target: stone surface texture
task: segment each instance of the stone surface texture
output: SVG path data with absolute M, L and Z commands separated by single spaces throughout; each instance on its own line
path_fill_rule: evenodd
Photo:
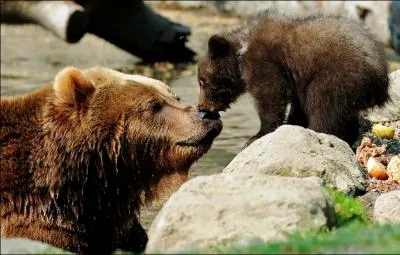
M 183 184 L 179 190 L 168 200 L 152 224 L 148 232 L 149 240 L 146 249 L 146 253 L 160 252 L 165 253 L 175 252 L 197 247 L 205 248 L 215 245 L 224 245 L 245 240 L 260 239 L 265 242 L 285 239 L 285 234 L 300 230 L 334 225 L 334 211 L 331 200 L 323 191 L 321 179 L 316 177 L 300 178 L 259 175 L 252 175 L 238 176 L 217 174 L 209 176 L 196 177 Z
M 273 132 L 266 135 L 253 142 L 250 146 L 246 148 L 237 155 L 223 171 L 224 174 L 230 174 L 239 175 L 251 173 L 253 174 L 272 175 L 299 177 L 316 176 L 321 177 L 328 186 L 335 187 L 342 191 L 350 194 L 360 190 L 361 191 L 365 189 L 367 178 L 367 174 L 365 170 L 361 169 L 356 162 L 354 153 L 346 142 L 334 136 L 316 132 L 299 126 L 289 125 L 282 125 Z
M 376 200 L 374 207 L 374 211 L 373 215 L 374 217 L 374 221 L 381 224 L 390 223 L 396 224 L 400 224 L 400 190 L 396 190 L 385 193 L 379 196 Z

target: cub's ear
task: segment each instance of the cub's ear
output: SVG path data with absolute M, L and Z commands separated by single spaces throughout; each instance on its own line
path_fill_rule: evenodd
M 56 75 L 55 81 L 53 87 L 57 99 L 64 103 L 78 105 L 85 102 L 90 95 L 94 93 L 95 89 L 93 84 L 81 71 L 76 68 L 72 67 L 67 67 Z
M 208 42 L 208 46 L 210 57 L 213 58 L 224 56 L 228 54 L 230 48 L 230 44 L 228 40 L 222 36 L 217 34 L 213 34 L 215 35 L 211 36 Z

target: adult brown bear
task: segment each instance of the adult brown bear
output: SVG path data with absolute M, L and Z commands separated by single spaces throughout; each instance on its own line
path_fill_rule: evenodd
M 388 70 L 383 45 L 361 24 L 355 21 L 337 16 L 314 16 L 299 18 L 291 18 L 272 10 L 268 10 L 233 31 L 213 35 L 208 41 L 208 54 L 199 61 L 198 74 L 200 92 L 198 110 L 215 112 L 224 110 L 242 94 L 247 91 L 254 97 L 261 123 L 260 131 L 248 141 L 247 145 L 256 139 L 274 130 L 285 121 L 289 124 L 300 125 L 321 132 L 335 135 L 351 144 L 356 141 L 359 133 L 359 111 L 370 107 L 383 105 L 388 99 Z
M 139 206 L 155 197 L 158 184 L 170 175 L 187 176 L 189 167 L 209 149 L 214 139 L 223 128 L 220 120 L 207 119 L 199 115 L 192 107 L 179 103 L 162 82 L 141 76 L 127 75 L 106 68 L 95 68 L 81 71 L 72 67 L 62 70 L 56 77 L 54 85 L 45 87 L 29 95 L 1 100 L 1 132 L 0 136 L 1 184 L 0 203 L 1 207 L 1 237 L 22 237 L 42 241 L 73 252 L 95 254 L 111 253 L 116 247 L 137 252 L 145 248 L 147 236 L 139 221 Z

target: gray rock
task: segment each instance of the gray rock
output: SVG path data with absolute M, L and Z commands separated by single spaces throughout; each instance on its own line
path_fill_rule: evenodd
M 43 253 L 52 254 L 71 254 L 67 252 L 44 243 L 23 238 L 1 238 L 1 254 L 45 254 Z
M 367 179 L 367 173 L 359 167 L 355 160 L 355 155 L 347 143 L 335 136 L 317 132 L 298 126 L 286 125 L 282 125 L 273 132 L 266 135 L 255 141 L 237 155 L 223 171 L 224 174 L 243 175 L 249 174 L 274 175 L 299 177 L 316 176 L 321 177 L 328 186 L 335 187 L 344 192 L 351 194 L 358 191 L 364 191 Z
M 376 122 L 382 122 L 400 119 L 400 68 L 389 75 L 391 81 L 389 93 L 391 98 L 391 102 L 387 103 L 384 107 L 378 108 L 369 109 L 369 110 L 363 113 L 363 117 L 371 121 Z
M 391 191 L 387 193 L 385 193 L 379 196 L 376 200 L 374 208 L 374 221 L 381 224 L 388 223 L 396 224 L 400 224 L 400 190 L 394 190 L 396 191 Z
M 216 175 L 196 177 L 183 184 L 177 192 L 173 194 L 163 207 L 152 224 L 148 232 L 149 239 L 146 249 L 146 253 L 153 253 L 157 252 L 168 253 L 182 251 L 186 251 L 190 248 L 204 248 L 216 245 L 221 246 L 237 242 L 241 245 L 245 243 L 277 241 L 285 239 L 285 233 L 310 229 L 320 228 L 326 226 L 331 227 L 334 223 L 334 211 L 331 200 L 323 191 L 321 179 L 316 177 L 302 178 L 255 175 L 234 176 L 217 174 Z
M 400 182 L 400 155 L 392 158 L 391 159 L 389 162 L 387 166 L 387 172 L 389 176 L 389 180 L 393 180 L 398 181 Z
M 365 194 L 357 198 L 363 203 L 364 206 L 367 210 L 369 217 L 372 218 L 373 216 L 373 212 L 375 203 L 377 198 L 379 197 L 380 193 L 375 191 L 370 191 Z

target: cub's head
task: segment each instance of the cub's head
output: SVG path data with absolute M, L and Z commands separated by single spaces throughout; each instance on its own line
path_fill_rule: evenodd
M 58 162 L 57 166 L 79 166 L 83 168 L 96 168 L 91 172 L 106 175 L 113 175 L 125 176 L 127 182 L 136 180 L 136 185 L 144 185 L 143 190 L 149 189 L 159 181 L 163 176 L 178 172 L 187 175 L 189 167 L 209 149 L 214 139 L 220 132 L 222 128 L 221 120 L 205 118 L 190 106 L 180 103 L 175 95 L 169 91 L 169 87 L 160 81 L 137 75 L 129 75 L 105 68 L 95 68 L 81 71 L 75 68 L 70 67 L 61 71 L 56 77 L 54 85 L 54 92 L 46 108 L 43 127 L 48 140 L 48 146 L 54 146 L 53 151 L 66 153 L 66 157 L 55 156 L 67 162 Z
M 231 103 L 235 101 L 245 90 L 245 86 L 242 79 L 238 59 L 238 51 L 240 47 L 235 39 L 228 36 L 215 34 L 208 40 L 208 50 L 207 55 L 200 59 L 198 66 L 198 79 L 200 90 L 198 108 L 200 111 L 213 112 L 223 111 L 227 109 Z

